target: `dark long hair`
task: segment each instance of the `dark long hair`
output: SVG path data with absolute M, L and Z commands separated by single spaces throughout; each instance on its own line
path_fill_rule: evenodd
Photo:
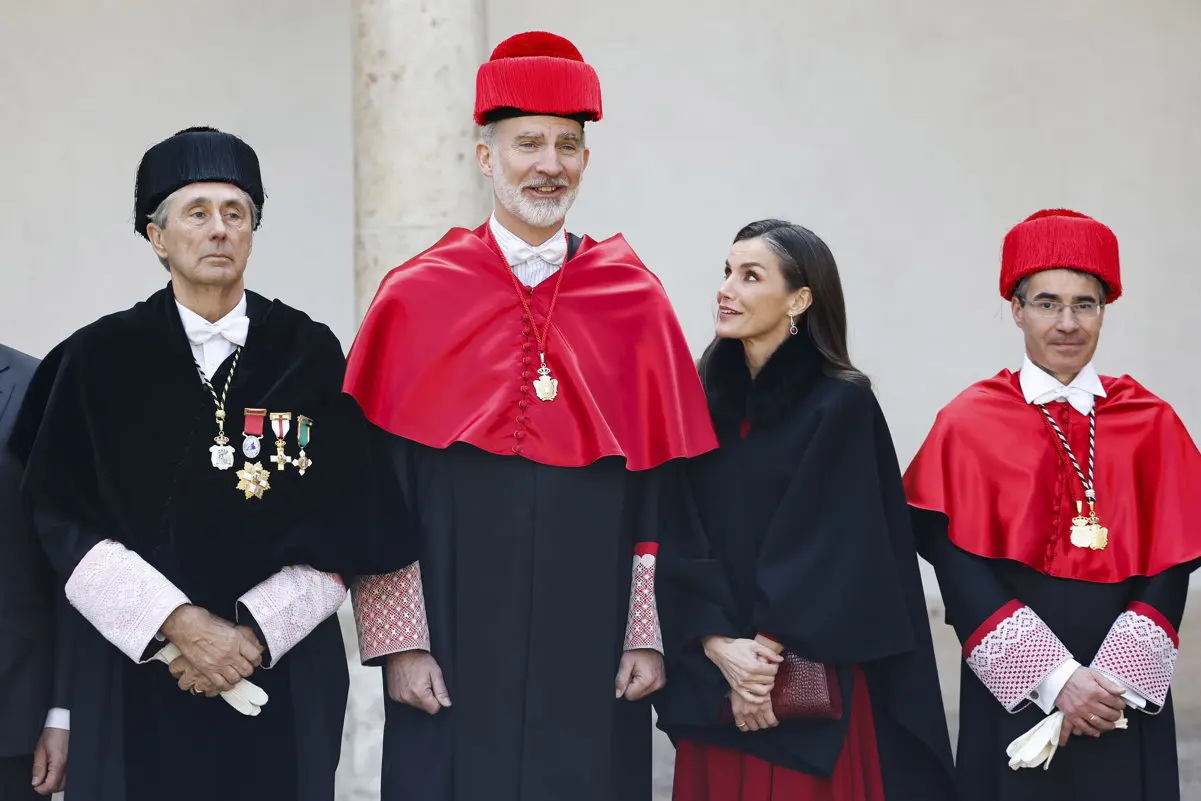
M 747 224 L 734 237 L 734 243 L 757 238 L 761 239 L 778 258 L 789 293 L 804 287 L 810 287 L 813 302 L 804 313 L 805 330 L 823 359 L 823 371 L 831 377 L 870 386 L 870 379 L 853 365 L 849 356 L 847 341 L 847 322 L 844 296 L 834 256 L 824 241 L 813 232 L 802 226 L 775 219 L 766 219 Z M 719 339 L 715 338 L 702 356 L 700 362 L 702 372 Z

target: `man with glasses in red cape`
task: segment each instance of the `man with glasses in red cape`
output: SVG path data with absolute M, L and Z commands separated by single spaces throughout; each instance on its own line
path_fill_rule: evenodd
M 1059 209 L 1036 212 L 1011 230 L 1004 241 L 1000 288 L 1025 339 L 1024 365 L 971 386 L 944 408 L 905 476 L 909 502 L 915 509 L 919 547 L 937 571 L 948 618 L 963 644 L 958 771 L 964 798 L 976 801 L 1115 798 L 1167 801 L 1180 798 L 1171 689 L 1190 574 L 1201 555 L 1201 535 L 1193 505 L 1201 494 L 1201 455 L 1173 409 L 1130 377 L 1099 376 L 1092 362 L 1108 305 L 1122 294 L 1117 238 L 1107 226 L 1078 212 Z

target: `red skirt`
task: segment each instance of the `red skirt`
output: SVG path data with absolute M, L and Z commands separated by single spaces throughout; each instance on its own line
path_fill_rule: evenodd
M 674 776 L 673 801 L 884 801 L 873 716 L 866 681 L 861 671 L 855 667 L 851 717 L 845 743 L 832 775 L 827 778 L 785 769 L 736 750 L 685 741 L 680 742 L 677 749 Z

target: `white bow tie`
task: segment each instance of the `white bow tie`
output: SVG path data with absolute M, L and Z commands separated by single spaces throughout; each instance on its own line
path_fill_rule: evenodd
M 1091 392 L 1076 386 L 1062 386 L 1042 393 L 1033 401 L 1038 404 L 1045 404 L 1060 401 L 1066 401 L 1077 411 L 1084 415 L 1088 415 L 1094 407 L 1095 397 Z
M 514 248 L 509 257 L 514 265 L 523 264 L 538 259 L 549 264 L 553 264 L 557 267 L 562 267 L 563 259 L 567 257 L 567 237 L 556 237 L 545 243 L 536 247 L 522 243 L 520 246 Z
M 222 338 L 239 347 L 245 346 L 250 321 L 246 315 L 229 319 L 224 319 L 216 324 L 201 320 L 187 320 L 184 325 L 187 338 L 192 345 L 202 346 L 215 338 Z
M 506 254 L 511 266 L 521 265 L 536 259 L 555 266 L 561 266 L 566 256 L 567 246 L 566 237 L 558 234 L 540 246 L 534 246 L 521 242 L 514 247 Z

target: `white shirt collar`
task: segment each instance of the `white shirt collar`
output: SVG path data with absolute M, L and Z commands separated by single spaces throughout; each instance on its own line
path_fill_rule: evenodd
M 1020 384 L 1026 403 L 1037 404 L 1044 404 L 1066 400 L 1081 415 L 1088 415 L 1093 409 L 1097 397 L 1105 398 L 1106 394 L 1097 371 L 1091 362 L 1080 371 L 1070 384 L 1064 385 L 1057 379 L 1040 368 L 1026 356 L 1020 374 Z
M 527 243 L 502 225 L 493 213 L 489 220 L 490 229 L 510 267 L 515 267 L 536 259 L 554 266 L 561 266 L 566 258 L 567 250 L 567 239 L 565 227 L 561 227 L 547 242 L 536 246 Z

